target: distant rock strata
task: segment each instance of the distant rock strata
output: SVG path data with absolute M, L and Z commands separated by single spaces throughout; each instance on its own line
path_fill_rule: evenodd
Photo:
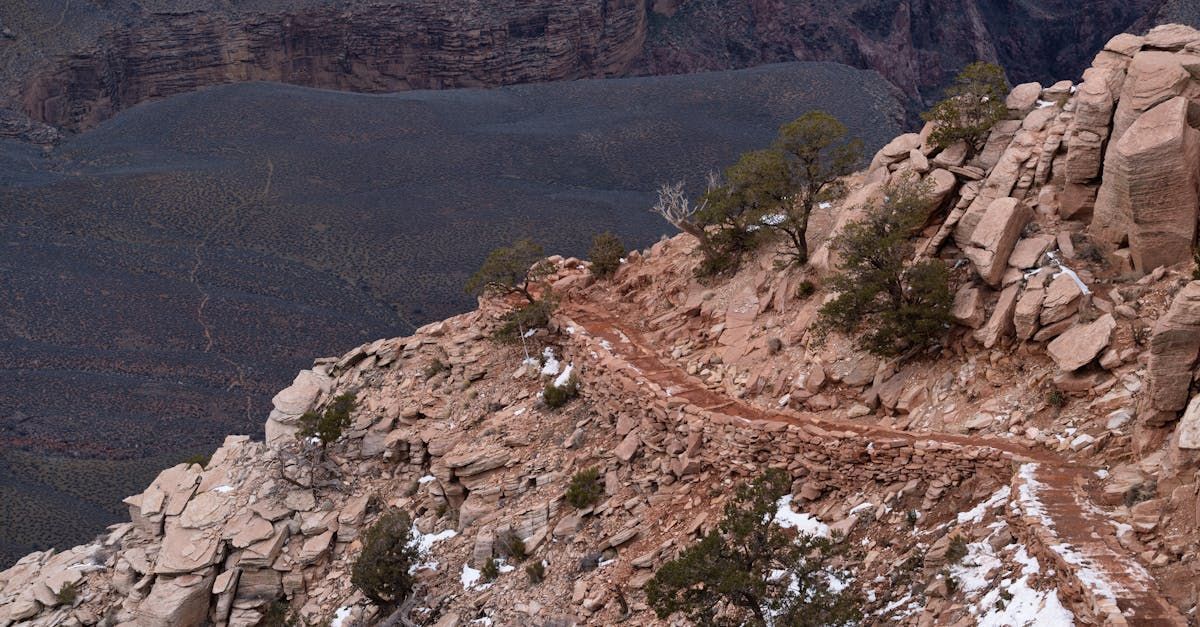
M 678 74 L 793 61 L 832 61 L 877 71 L 904 93 L 910 114 L 931 102 L 961 66 L 978 59 L 1003 63 L 1014 82 L 1070 76 L 1087 66 L 1088 55 L 1116 32 L 1143 30 L 1165 15 L 1162 0 L 1104 0 L 1088 3 L 1042 0 L 995 7 L 941 0 L 921 3 L 857 0 L 835 3 L 776 3 L 759 0 L 530 0 L 513 3 L 446 3 L 429 0 L 371 3 L 354 0 L 336 5 L 308 0 L 262 0 L 225 7 L 209 0 L 160 0 L 142 3 L 114 0 L 100 8 L 76 5 L 0 6 L 0 108 L 30 119 L 24 123 L 0 120 L 0 135 L 48 144 L 56 139 L 42 124 L 73 131 L 89 128 L 130 105 L 217 84 L 257 80 L 365 92 L 473 87 L 618 76 Z

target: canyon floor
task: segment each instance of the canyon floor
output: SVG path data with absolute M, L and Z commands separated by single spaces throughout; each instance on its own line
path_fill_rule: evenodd
M 0 240 L 0 355 L 7 383 L 0 395 L 0 491 L 18 506 L 0 512 L 0 564 L 36 548 L 82 542 L 121 514 L 118 497 L 139 490 L 158 468 L 212 448 L 229 432 L 258 433 L 271 395 L 316 354 L 336 353 L 371 338 L 399 335 L 474 305 L 460 287 L 489 249 L 521 236 L 532 236 L 549 250 L 582 255 L 593 233 L 613 230 L 631 246 L 646 246 L 669 229 L 648 211 L 656 184 L 682 178 L 697 186 L 707 170 L 732 162 L 741 151 L 769 143 L 779 124 L 817 106 L 834 112 L 874 149 L 897 133 L 903 111 L 879 75 L 833 64 L 785 64 L 746 70 L 673 77 L 571 82 L 495 89 L 363 95 L 262 83 L 222 86 L 136 107 L 47 151 L 12 141 L 0 143 Z M 110 488 L 81 491 L 74 477 L 110 476 Z M 22 450 L 42 458 L 33 465 Z

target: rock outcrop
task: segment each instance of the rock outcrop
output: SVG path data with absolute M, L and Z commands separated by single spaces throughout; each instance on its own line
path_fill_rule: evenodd
M 829 245 L 819 248 L 820 268 L 779 267 L 769 246 L 748 254 L 736 273 L 700 283 L 698 242 L 683 234 L 629 254 L 612 277 L 598 281 L 585 261 L 549 257 L 553 271 L 536 289 L 555 293 L 557 307 L 547 324 L 508 346 L 490 340 L 514 303 L 490 296 L 475 311 L 318 361 L 275 397 L 268 443 L 231 435 L 206 465 L 183 464 L 165 470 L 141 493 L 126 500 L 131 517 L 88 546 L 31 554 L 0 575 L 0 626 L 69 624 L 249 625 L 282 608 L 312 620 L 527 624 L 674 624 L 656 618 L 641 592 L 659 567 L 716 526 L 732 486 L 777 467 L 793 480 L 772 520 L 842 539 L 867 620 L 900 625 L 1061 623 L 1183 626 L 1196 607 L 1195 578 L 1200 572 L 1197 465 L 1200 404 L 1189 398 L 1200 353 L 1200 284 L 1181 263 L 1165 268 L 1162 247 L 1191 246 L 1196 235 L 1178 232 L 1186 216 L 1180 184 L 1200 161 L 1188 142 L 1190 100 L 1181 95 L 1145 108 L 1103 155 L 1104 171 L 1094 174 L 1096 144 L 1086 131 L 1103 138 L 1103 113 L 1075 125 L 1079 102 L 1096 96 L 1059 85 L 1020 87 L 1009 101 L 1024 118 L 996 126 L 982 151 L 929 147 L 920 133 L 901 137 L 876 155 L 869 172 L 849 177 L 845 199 L 821 208 L 828 232 L 836 233 L 895 182 L 945 176 L 914 250 L 954 268 L 958 291 L 939 354 L 890 359 L 858 351 L 851 339 L 812 326 L 830 294 L 809 280 L 838 267 Z M 418 595 L 388 618 L 347 581 L 365 531 L 386 507 L 408 511 L 422 562 L 413 568 Z M 348 391 L 359 400 L 343 436 L 326 447 L 293 437 L 294 421 Z M 1174 27 L 1112 41 L 1096 63 L 1186 49 L 1200 34 Z M 1103 252 L 1094 245 L 1110 215 L 1116 178 L 1142 202 L 1128 205 L 1129 247 Z M 1103 189 L 1095 218 L 1063 208 L 1068 185 Z M 544 582 L 513 576 L 513 536 L 547 571 Z M 573 508 L 564 494 L 584 469 L 595 469 L 597 501 Z M 580 397 L 564 408 L 550 409 L 541 394 L 573 375 Z M 1145 192 L 1159 158 L 1167 203 L 1155 206 Z M 1144 67 L 1128 77 L 1119 97 L 1144 93 L 1128 81 L 1154 80 Z M 480 583 L 478 570 L 499 559 L 496 580 Z M 1121 151 L 1140 142 L 1169 149 Z

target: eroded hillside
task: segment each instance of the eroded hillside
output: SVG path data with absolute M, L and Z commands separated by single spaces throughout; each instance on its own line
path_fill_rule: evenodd
M 510 347 L 489 339 L 512 304 L 485 298 L 477 310 L 316 362 L 275 398 L 264 443 L 232 435 L 205 466 L 181 464 L 162 473 L 147 490 L 126 500 L 132 517 L 89 545 L 27 556 L 0 578 L 0 624 L 257 624 L 276 602 L 312 620 L 384 620 L 346 576 L 362 548 L 362 530 L 387 506 L 410 511 L 423 550 L 417 594 L 387 620 L 420 624 L 672 624 L 653 615 L 642 592 L 657 568 L 714 526 L 733 486 L 775 467 L 790 474 L 793 489 L 776 503 L 775 521 L 837 538 L 846 548 L 841 559 L 868 624 L 1018 624 L 1185 625 L 1194 608 L 1200 402 L 1190 397 L 1200 343 L 1200 281 L 1193 280 L 1200 130 L 1193 128 L 1200 81 L 1191 78 L 1200 32 L 1178 25 L 1110 40 L 1079 84 L 1017 85 L 1005 102 L 1012 118 L 993 127 L 986 148 L 970 159 L 964 146 L 936 149 L 925 131 L 900 136 L 877 153 L 869 170 L 848 179 L 849 195 L 822 215 L 813 266 L 780 270 L 768 245 L 731 277 L 701 284 L 692 272 L 700 260 L 694 239 L 684 234 L 629 255 L 611 280 L 596 281 L 585 261 L 555 257 L 546 285 L 560 300 L 551 322 Z M 828 293 L 819 285 L 838 264 L 825 242 L 894 181 L 926 179 L 937 193 L 917 249 L 955 267 L 954 325 L 938 351 L 901 361 L 870 357 L 840 335 L 817 343 L 812 324 Z M 295 434 L 299 415 L 351 390 L 361 399 L 350 430 L 316 465 L 303 460 Z M 514 533 L 547 574 L 537 583 L 505 559 L 494 582 L 482 582 L 478 572 Z M 577 471 L 597 467 L 604 488 L 597 503 L 573 508 L 563 496 Z M 582 395 L 558 410 L 546 406 L 538 392 L 575 374 Z M 66 587 L 79 593 L 69 604 L 58 593 Z

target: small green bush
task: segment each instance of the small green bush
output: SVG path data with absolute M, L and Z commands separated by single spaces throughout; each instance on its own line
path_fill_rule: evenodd
M 959 564 L 968 554 L 968 549 L 966 539 L 960 535 L 955 535 L 952 538 L 947 549 L 945 557 L 948 564 Z
M 501 554 L 517 563 L 522 562 L 529 557 L 525 543 L 519 535 L 512 531 L 508 531 L 501 535 L 497 543 Z
M 184 459 L 182 463 L 189 465 L 198 465 L 205 468 L 211 460 L 211 455 L 209 454 L 198 453 L 190 456 Z
M 609 232 L 605 232 L 594 236 L 588 258 L 591 262 L 591 271 L 597 278 L 607 278 L 614 274 L 620 266 L 620 261 L 626 254 L 625 247 L 617 236 Z
M 485 582 L 493 582 L 499 575 L 499 564 L 493 557 L 489 557 L 480 570 L 482 578 Z
M 438 358 L 435 357 L 424 369 L 423 374 L 425 379 L 429 379 L 449 369 L 447 365 Z
M 547 383 L 543 390 L 543 400 L 548 407 L 556 409 L 565 405 L 571 400 L 578 396 L 579 390 L 578 378 L 573 373 L 564 385 L 560 386 L 556 386 L 552 381 Z
M 545 580 L 545 564 L 540 560 L 527 564 L 525 571 L 531 584 L 538 584 Z
M 965 67 L 956 78 L 955 82 L 946 92 L 946 98 L 938 103 L 929 111 L 922 114 L 923 119 L 934 124 L 930 142 L 941 149 L 962 140 L 978 150 L 995 123 L 1003 119 L 1008 114 L 1005 102 L 1008 91 L 1008 85 L 1002 67 L 984 62 L 975 62 Z
M 797 288 L 797 295 L 801 298 L 807 298 L 811 296 L 815 293 L 816 289 L 815 285 L 810 280 L 802 280 Z
M 565 495 L 566 502 L 577 509 L 583 509 L 595 505 L 604 494 L 604 488 L 600 481 L 600 472 L 598 468 L 593 467 L 574 473 Z
M 548 325 L 556 304 L 552 298 L 546 297 L 541 300 L 530 303 L 513 310 L 506 315 L 502 324 L 493 334 L 492 339 L 503 344 L 513 344 L 520 341 L 522 333 L 531 329 L 542 328 Z
M 1067 397 L 1062 391 L 1056 388 L 1053 388 L 1046 392 L 1046 402 L 1050 407 L 1057 408 L 1063 408 L 1067 403 Z
M 339 395 L 332 400 L 322 413 L 311 411 L 307 412 L 300 417 L 300 429 L 297 433 L 297 437 L 304 439 L 316 437 L 323 448 L 340 438 L 343 433 L 351 424 L 351 415 L 357 404 L 355 392 L 346 392 Z
M 64 583 L 55 596 L 55 599 L 58 604 L 64 606 L 73 606 L 78 598 L 78 586 L 73 582 Z
M 363 535 L 363 549 L 352 568 L 351 581 L 364 595 L 378 605 L 386 607 L 401 602 L 411 594 L 415 580 L 409 570 L 419 561 L 418 549 L 413 545 L 411 534 L 412 523 L 405 511 L 393 510 L 384 513 Z
M 472 295 L 492 294 L 520 294 L 531 304 L 537 302 L 530 289 L 531 285 L 552 273 L 553 268 L 543 260 L 544 254 L 542 247 L 529 239 L 522 239 L 508 247 L 500 247 L 491 251 L 480 268 L 467 282 L 465 286 L 466 292 Z

